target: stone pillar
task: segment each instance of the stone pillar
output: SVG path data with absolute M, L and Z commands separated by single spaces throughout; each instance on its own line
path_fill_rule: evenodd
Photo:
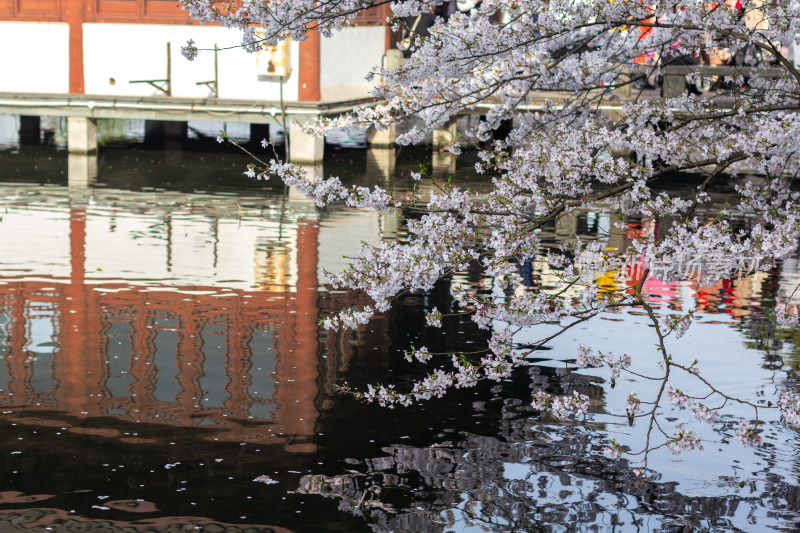
M 619 158 L 635 161 L 635 154 L 629 148 L 617 149 L 609 146 L 609 152 L 612 157 Z M 626 119 L 621 107 L 618 109 L 609 109 L 605 111 L 606 115 L 613 124 L 616 124 Z
M 438 129 L 434 129 L 432 136 L 433 147 L 435 151 L 445 149 L 456 139 L 457 131 L 455 117 L 451 117 L 449 121 Z
M 391 49 L 386 50 L 383 61 L 383 66 L 387 71 L 391 71 L 400 68 L 406 64 L 407 60 L 404 56 L 402 51 L 398 49 L 393 49 L 389 48 Z
M 614 89 L 614 93 L 621 99 L 629 99 L 631 96 L 631 83 L 629 83 L 632 77 L 631 72 L 627 69 L 623 69 L 622 71 L 615 81 L 618 83 L 627 83 L 621 87 Z
M 19 132 L 20 138 L 20 144 L 27 145 L 36 145 L 40 144 L 41 134 L 40 124 L 42 119 L 38 116 L 20 116 L 20 128 Z
M 367 133 L 367 142 L 370 147 L 394 147 L 396 143 L 396 127 L 393 125 L 384 130 L 379 130 L 373 127 L 370 128 Z
M 627 246 L 627 228 L 621 228 L 616 226 L 616 223 L 619 222 L 622 216 L 622 210 L 615 208 L 610 210 L 610 226 L 608 230 L 609 234 L 607 247 L 612 252 L 622 252 Z M 628 220 L 626 216 L 624 220 Z
M 451 175 L 456 172 L 456 157 L 452 154 L 448 152 L 442 152 L 434 151 L 432 157 L 432 168 L 434 176 Z
M 296 124 L 292 124 L 289 128 L 289 151 L 288 158 L 291 163 L 319 163 L 323 161 L 324 151 L 324 137 L 317 137 L 309 135 L 303 132 L 300 126 Z
M 671 68 L 667 67 L 663 78 L 662 91 L 662 98 L 670 98 L 679 97 L 686 93 L 687 89 L 686 75 L 682 73 L 669 72 Z
M 568 238 L 572 237 L 572 241 L 578 229 L 578 219 L 576 211 L 569 211 L 571 212 L 564 213 L 557 218 L 555 226 L 555 232 L 557 236 Z
M 96 180 L 98 172 L 98 162 L 96 154 L 88 154 L 68 153 L 68 188 L 73 189 L 87 188 Z
M 70 153 L 83 154 L 91 154 L 97 152 L 97 129 L 95 120 L 87 117 L 68 117 L 68 150 Z
M 314 164 L 310 163 L 300 164 L 299 166 L 308 172 L 307 176 L 312 182 L 315 181 L 317 176 L 324 176 L 324 168 L 322 162 L 318 162 Z M 294 187 L 290 187 L 288 193 L 288 198 L 290 202 L 307 202 L 311 204 L 312 200 L 307 199 L 304 195 L 297 191 Z
M 371 147 L 367 150 L 366 161 L 366 169 L 368 176 L 380 176 L 386 181 L 394 174 L 396 157 L 396 151 L 394 147 Z
M 382 238 L 398 239 L 400 233 L 400 228 L 402 217 L 399 216 L 399 209 L 388 213 L 379 213 L 379 220 L 380 234 Z

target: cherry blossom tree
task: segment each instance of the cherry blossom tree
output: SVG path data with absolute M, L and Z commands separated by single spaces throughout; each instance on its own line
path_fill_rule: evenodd
M 421 216 L 407 220 L 409 241 L 367 246 L 345 271 L 329 275 L 332 285 L 365 291 L 375 303 L 325 320 L 325 328 L 354 328 L 387 309 L 403 293 L 430 291 L 437 282 L 477 266 L 494 279 L 495 292 L 490 298 L 451 282 L 457 314 L 468 314 L 478 326 L 491 331 L 491 339 L 483 353 L 436 354 L 421 346 L 409 351 L 407 359 L 436 367 L 407 391 L 386 383 L 350 393 L 389 407 L 441 396 L 452 388 L 470 387 L 482 380 L 502 380 L 555 337 L 597 316 L 637 307 L 651 322 L 661 363 L 644 377 L 660 383 L 654 398 L 641 398 L 633 391 L 617 415 L 649 426 L 641 451 L 630 450 L 611 440 L 605 455 L 639 457 L 645 469 L 649 452 L 662 446 L 673 453 L 701 447 L 697 435 L 685 426 L 669 432 L 659 423 L 658 412 L 667 403 L 684 409 L 698 421 L 710 422 L 732 401 L 752 407 L 752 420 L 744 421 L 734 435 L 744 445 L 759 445 L 759 412 L 778 407 L 786 424 L 800 423 L 800 397 L 787 390 L 776 391 L 776 398 L 755 403 L 731 397 L 700 372 L 702 362 L 683 362 L 668 349 L 666 338 L 679 338 L 691 325 L 693 314 L 676 315 L 651 304 L 643 289 L 646 280 L 714 282 L 772 268 L 797 251 L 800 226 L 799 194 L 791 188 L 800 168 L 800 73 L 789 53 L 800 30 L 800 0 L 706 2 L 694 0 L 483 0 L 467 12 L 449 9 L 439 0 L 396 0 L 391 5 L 393 30 L 410 32 L 413 18 L 431 12 L 453 14 L 439 17 L 424 37 L 410 33 L 410 58 L 400 68 L 364 73 L 381 81 L 374 91 L 377 103 L 358 106 L 345 115 L 306 126 L 307 132 L 322 135 L 331 127 L 389 128 L 415 117 L 416 125 L 397 137 L 398 144 L 415 144 L 458 114 L 486 107 L 485 117 L 448 146 L 456 157 L 466 148 L 479 148 L 475 174 L 492 181 L 493 189 L 484 195 L 438 182 L 431 194 L 394 194 L 381 188 L 347 187 L 336 177 L 314 177 L 288 162 L 255 160 L 246 173 L 260 179 L 278 177 L 323 206 L 333 202 L 391 212 L 423 211 Z M 313 29 L 327 36 L 352 23 L 358 12 L 383 4 L 385 0 L 250 0 L 237 4 L 207 0 L 181 0 L 197 19 L 243 30 L 243 45 L 252 51 L 288 37 L 301 40 Z M 625 248 L 610 251 L 574 236 L 555 248 L 543 245 L 538 233 L 543 227 L 586 207 L 615 208 L 620 215 L 615 225 L 630 236 Z M 563 395 L 535 392 L 531 406 L 559 417 L 582 417 L 590 408 L 589 398 L 576 389 Z M 574 360 L 578 367 L 607 367 L 612 384 L 638 354 L 612 354 L 581 347 Z M 560 280 L 551 286 L 526 286 L 518 266 L 539 258 L 558 271 Z M 710 212 L 710 186 L 738 176 L 737 199 Z M 663 97 L 649 88 L 678 66 L 687 74 L 677 95 Z M 602 290 L 595 281 L 599 273 L 635 270 L 630 285 Z M 681 171 L 701 176 L 699 184 L 679 193 L 662 187 L 663 182 Z M 707 393 L 688 395 L 670 385 L 671 374 L 690 373 Z M 725 60 L 733 64 L 711 80 L 708 71 L 692 65 Z M 538 342 L 518 346 L 517 334 L 546 329 Z M 657 220 L 665 232 L 638 231 L 630 222 Z M 430 326 L 439 327 L 453 316 L 433 308 L 427 318 Z M 749 212 L 754 222 L 744 229 L 733 226 L 730 215 Z M 514 126 L 504 140 L 492 140 L 492 133 L 506 120 Z M 784 324 L 798 324 L 798 316 L 779 306 L 776 316 Z M 191 60 L 199 51 L 191 40 L 183 52 Z M 432 179 L 423 171 L 410 174 L 413 180 Z M 263 43 L 254 33 L 259 26 L 264 32 Z

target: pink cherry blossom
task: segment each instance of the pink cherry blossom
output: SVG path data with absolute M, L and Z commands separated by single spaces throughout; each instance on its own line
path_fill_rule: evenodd
M 751 422 L 741 423 L 734 433 L 736 438 L 742 446 L 757 447 L 761 445 L 763 440 L 756 432 L 754 427 Z

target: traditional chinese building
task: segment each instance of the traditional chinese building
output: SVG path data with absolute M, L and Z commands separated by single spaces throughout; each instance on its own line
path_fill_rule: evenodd
M 364 81 L 364 74 L 382 63 L 392 37 L 385 22 L 389 4 L 361 13 L 354 25 L 324 40 L 314 31 L 305 42 L 288 42 L 252 55 L 237 47 L 241 42 L 241 32 L 196 22 L 173 0 L 0 0 L 0 46 L 7 51 L 0 59 L 0 113 L 39 116 L 47 115 L 89 118 L 90 123 L 72 121 L 70 151 L 93 150 L 92 118 L 139 118 L 180 121 L 204 119 L 260 123 L 277 122 L 285 114 L 300 122 L 367 98 L 375 83 Z M 321 158 L 321 141 L 302 140 L 300 131 L 295 133 L 296 159 L 313 161 Z M 202 51 L 192 63 L 181 56 L 180 49 L 191 38 Z

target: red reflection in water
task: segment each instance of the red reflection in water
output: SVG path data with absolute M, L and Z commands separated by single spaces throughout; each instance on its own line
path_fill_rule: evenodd
M 77 419 L 108 416 L 130 421 L 214 428 L 213 439 L 281 444 L 290 452 L 314 452 L 314 428 L 318 415 L 315 403 L 319 393 L 317 270 L 318 227 L 314 221 L 300 221 L 297 226 L 296 242 L 298 275 L 296 292 L 229 290 L 222 292 L 216 287 L 141 287 L 119 282 L 85 283 L 86 210 L 70 209 L 70 278 L 67 284 L 55 281 L 9 280 L 0 287 L 0 312 L 10 317 L 3 359 L 9 382 L 0 384 L 0 408 L 17 420 L 33 424 L 70 426 L 59 416 L 57 421 L 31 412 L 57 410 Z M 108 427 L 83 427 L 74 423 L 71 431 L 105 437 L 139 440 Z M 44 322 L 52 335 L 52 349 L 36 349 L 37 333 L 33 331 Z
M 696 313 L 725 314 L 731 315 L 733 324 L 754 313 L 753 305 L 762 305 L 760 291 L 761 284 L 765 281 L 767 274 L 763 272 L 753 274 L 748 271 L 731 279 L 721 279 L 710 286 L 698 280 L 695 269 L 699 266 L 686 263 L 687 272 L 690 276 L 687 287 Z M 667 283 L 654 278 L 652 271 L 643 284 L 644 291 L 649 297 L 649 301 L 654 302 L 673 311 L 681 312 L 683 308 L 682 299 L 682 283 Z M 621 271 L 622 278 L 630 293 L 639 284 L 648 268 L 642 260 L 627 261 Z M 651 222 L 641 227 L 633 227 L 626 232 L 628 240 L 655 238 L 658 234 L 660 225 L 656 222 Z
M 34 531 L 39 531 L 49 526 L 58 526 L 65 523 L 73 525 L 81 523 L 87 530 L 94 529 L 113 532 L 120 531 L 157 531 L 172 530 L 173 526 L 182 526 L 189 524 L 206 527 L 213 525 L 219 530 L 233 533 L 238 531 L 280 533 L 292 533 L 291 530 L 282 527 L 247 524 L 230 524 L 217 521 L 206 517 L 188 516 L 175 516 L 128 521 L 112 520 L 94 520 L 74 515 L 64 510 L 53 508 L 38 508 L 34 510 L 10 510 L 0 511 L 0 523 L 15 523 L 15 529 L 24 529 Z

